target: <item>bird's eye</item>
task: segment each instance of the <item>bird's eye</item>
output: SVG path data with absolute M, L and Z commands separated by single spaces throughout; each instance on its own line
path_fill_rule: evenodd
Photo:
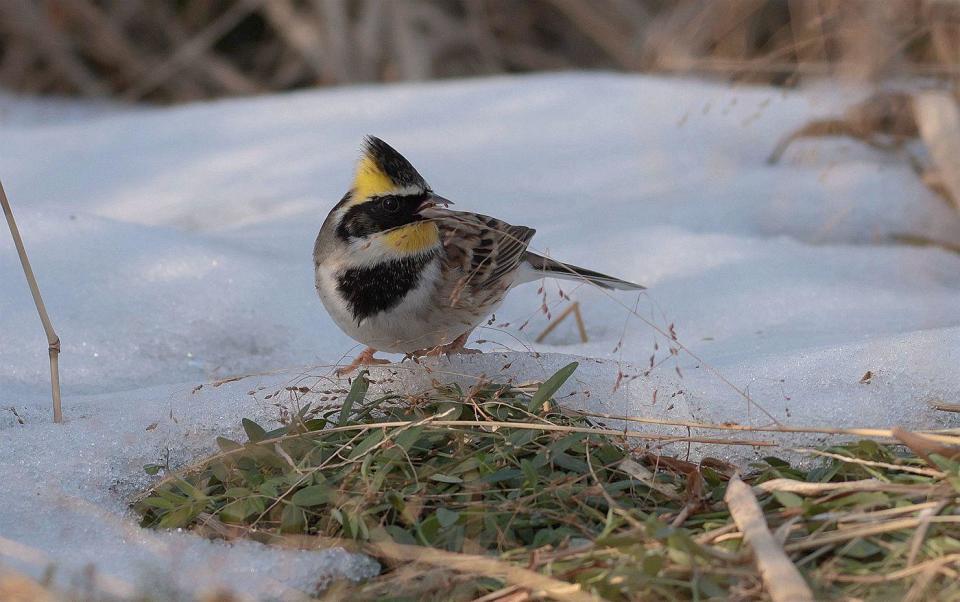
M 381 205 L 384 210 L 389 213 L 396 213 L 399 209 L 399 201 L 394 197 L 386 197 L 381 200 Z

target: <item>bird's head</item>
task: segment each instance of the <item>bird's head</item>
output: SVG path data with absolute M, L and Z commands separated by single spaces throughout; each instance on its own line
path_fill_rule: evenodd
M 451 202 L 435 194 L 424 179 L 405 157 L 379 138 L 367 136 L 362 155 L 357 165 L 353 186 L 337 207 L 341 214 L 337 230 L 338 236 L 348 242 L 380 236 L 391 248 L 404 253 L 418 252 L 437 244 L 438 235 L 436 226 L 421 214 L 438 205 L 448 206 Z

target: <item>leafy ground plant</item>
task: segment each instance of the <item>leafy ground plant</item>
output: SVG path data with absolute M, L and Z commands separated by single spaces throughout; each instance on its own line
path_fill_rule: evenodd
M 769 591 L 724 498 L 735 468 L 710 459 L 697 464 L 655 455 L 551 400 L 577 366 L 571 363 L 534 390 L 484 382 L 467 391 L 453 385 L 438 385 L 418 395 L 389 395 L 367 400 L 367 376 L 356 377 L 342 407 L 321 411 L 304 406 L 285 427 L 271 431 L 245 420 L 247 443 L 219 439 L 220 452 L 196 465 L 164 477 L 135 504 L 144 526 L 166 528 L 188 527 L 211 537 L 248 537 L 271 544 L 307 548 L 337 544 L 378 557 L 385 568 L 381 577 L 362 584 L 337 583 L 321 594 L 333 599 L 519 600 L 549 598 L 575 600 L 768 599 Z M 954 568 L 960 563 L 960 465 L 950 458 L 953 449 L 911 433 L 910 448 L 866 440 L 811 452 L 823 458 L 812 470 L 800 470 L 770 456 L 747 477 L 769 527 L 819 599 L 960 597 Z

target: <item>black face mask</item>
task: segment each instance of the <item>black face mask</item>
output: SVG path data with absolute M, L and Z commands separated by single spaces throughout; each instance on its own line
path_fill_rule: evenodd
M 338 235 L 343 239 L 360 238 L 399 227 L 422 220 L 419 209 L 428 196 L 427 192 L 407 195 L 389 195 L 374 197 L 362 203 L 352 206 L 347 212 L 337 230 Z

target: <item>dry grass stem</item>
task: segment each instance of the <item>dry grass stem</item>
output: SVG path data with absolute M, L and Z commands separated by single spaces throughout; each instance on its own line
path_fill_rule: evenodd
M 956 98 L 952 93 L 928 91 L 918 94 L 914 100 L 914 109 L 921 136 L 929 151 L 937 170 L 939 177 L 955 206 L 960 210 L 960 166 L 957 161 L 960 156 L 960 110 L 958 110 Z
M 0 567 L 0 600 L 7 602 L 54 602 L 60 598 L 54 595 L 50 590 L 33 580 L 13 570 Z
M 845 529 L 787 544 L 783 547 L 789 552 L 814 548 L 818 548 L 825 545 L 844 542 L 859 538 L 897 531 L 915 529 L 925 520 L 920 518 L 905 518 L 878 524 Z M 953 523 L 960 524 L 960 516 L 937 516 L 924 519 L 930 523 Z
M 757 426 L 723 423 L 707 423 L 692 421 L 629 416 L 576 410 L 570 410 L 585 416 L 640 423 L 712 430 L 752 432 L 793 433 L 803 433 L 837 435 L 845 435 L 878 439 L 899 440 L 894 429 L 865 427 L 835 428 L 811 426 Z M 941 443 L 960 445 L 960 436 L 944 434 L 940 432 L 929 431 L 917 431 L 925 437 Z
M 781 491 L 806 495 L 818 495 L 832 493 L 847 493 L 861 491 L 886 491 L 900 493 L 921 493 L 928 492 L 932 487 L 928 485 L 913 485 L 895 484 L 873 479 L 858 481 L 827 483 L 812 483 L 786 479 L 776 479 L 767 481 L 755 486 L 759 490 L 765 492 Z
M 943 476 L 943 472 L 929 468 L 923 468 L 914 466 L 867 460 L 819 450 L 807 448 L 798 448 L 794 451 L 832 459 L 847 463 L 912 473 L 934 478 Z
M 485 556 L 455 553 L 419 546 L 403 545 L 390 542 L 374 543 L 368 546 L 376 555 L 398 560 L 426 564 L 472 574 L 501 576 L 510 584 L 531 590 L 534 596 L 542 596 L 557 600 L 573 602 L 602 602 L 602 599 L 581 590 L 578 585 L 556 580 L 536 572 L 525 569 Z
M 960 554 L 951 554 L 882 575 L 846 575 L 826 573 L 824 576 L 835 581 L 842 582 L 868 584 L 876 584 L 902 580 L 927 571 L 931 569 L 938 569 L 951 564 L 956 564 L 960 563 Z
M 28 284 L 48 341 L 51 385 L 53 405 L 53 418 L 55 423 L 63 423 L 58 362 L 60 350 L 60 340 L 55 331 L 48 315 L 22 240 L 13 215 L 12 209 L 1 183 L 0 184 L 0 201 Z
M 537 337 L 535 342 L 540 343 L 563 321 L 572 314 L 574 315 L 581 342 L 584 343 L 588 342 L 588 338 L 582 316 L 580 310 L 579 302 L 573 302 L 556 317 Z

